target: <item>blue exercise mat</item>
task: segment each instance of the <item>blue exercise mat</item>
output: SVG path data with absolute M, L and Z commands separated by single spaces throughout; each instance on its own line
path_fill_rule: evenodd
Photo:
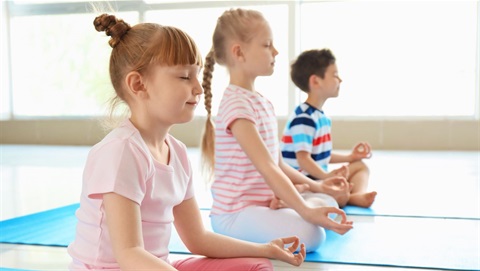
M 354 223 L 354 228 L 343 236 L 327 231 L 327 240 L 317 251 L 307 254 L 306 261 L 332 263 L 358 264 L 415 268 L 432 268 L 446 270 L 480 270 L 480 221 L 474 220 L 396 217 L 372 217 L 368 220 Z
M 400 201 L 394 202 L 392 199 L 387 201 L 377 201 L 369 208 L 365 208 L 347 205 L 343 209 L 347 215 L 376 216 L 407 217 L 441 218 L 450 219 L 467 219 L 480 220 L 479 205 L 470 204 L 472 205 L 450 204 L 449 206 L 449 201 L 439 201 L 438 203 L 424 202 L 413 202 L 403 203 Z
M 480 270 L 480 221 L 464 219 L 415 218 L 403 217 L 372 217 L 362 219 L 354 223 L 354 229 L 342 236 L 327 230 L 327 240 L 317 252 L 307 254 L 306 261 L 330 263 L 404 267 L 417 268 L 431 268 L 449 270 Z M 29 215 L 11 219 L 0 222 L 0 242 L 8 243 L 66 247 L 74 239 L 76 220 L 74 213 L 79 204 L 73 204 L 67 206 Z M 174 231 L 169 248 L 172 253 L 190 253 Z M 207 229 L 211 229 L 207 210 L 202 210 L 202 216 Z
M 369 164 L 370 171 L 369 188 L 378 192 L 377 198 L 371 208 L 346 207 L 345 211 L 351 215 L 427 217 L 467 219 L 480 219 L 480 152 L 476 151 L 466 152 L 420 151 L 388 151 L 384 152 L 377 152 L 371 159 L 364 161 Z

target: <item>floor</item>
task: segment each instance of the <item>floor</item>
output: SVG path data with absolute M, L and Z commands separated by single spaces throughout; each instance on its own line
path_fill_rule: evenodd
M 407 208 L 407 202 L 455 202 L 454 206 L 474 206 L 474 212 L 479 212 L 480 206 L 480 152 L 392 151 L 374 151 L 373 157 L 367 161 L 371 171 L 370 189 L 378 191 L 379 197 L 398 197 Z M 84 161 L 89 150 L 89 146 L 72 146 L 0 145 L 0 162 L 1 176 L 0 183 L 1 196 L 0 205 L 0 221 L 78 202 Z M 70 260 L 65 248 L 4 244 L 0 244 L 0 267 L 18 268 L 40 270 L 64 270 Z M 380 266 L 316 263 L 307 262 L 297 269 L 277 261 L 273 261 L 276 270 L 386 270 L 390 271 L 419 269 Z M 210 207 L 211 199 L 207 187 L 200 181 L 196 181 L 197 199 L 201 207 Z M 198 167 L 199 153 L 198 149 L 190 149 L 191 166 Z M 399 186 L 409 186 L 415 188 L 408 192 L 408 197 L 399 197 L 398 192 Z M 364 216 L 349 216 L 354 223 L 372 219 Z M 172 259 L 185 257 L 185 255 L 172 255 Z

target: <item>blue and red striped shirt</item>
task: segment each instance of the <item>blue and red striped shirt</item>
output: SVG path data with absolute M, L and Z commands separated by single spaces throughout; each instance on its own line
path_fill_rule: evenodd
M 296 153 L 300 151 L 305 151 L 310 153 L 313 160 L 326 171 L 328 170 L 328 164 L 330 160 L 332 148 L 331 131 L 331 119 L 325 115 L 323 111 L 316 108 L 306 103 L 301 103 L 295 110 L 288 120 L 286 124 L 280 144 L 284 161 L 291 166 L 306 175 L 310 175 L 304 170 L 300 169 L 298 162 L 296 158 Z

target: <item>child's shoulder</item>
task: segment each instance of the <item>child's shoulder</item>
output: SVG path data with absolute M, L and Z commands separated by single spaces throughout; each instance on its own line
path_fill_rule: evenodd
M 265 98 L 256 92 L 250 91 L 235 85 L 229 85 L 224 92 L 220 103 L 220 107 L 224 110 L 228 110 L 236 107 L 234 105 L 240 106 L 255 105 L 262 105 L 266 103 Z
M 116 136 L 115 134 L 111 134 L 93 146 L 88 155 L 87 162 L 88 165 L 101 165 L 104 167 L 116 168 L 123 163 L 131 162 L 135 160 L 141 163 L 133 163 L 136 165 L 143 165 L 147 171 L 152 168 L 153 160 L 149 151 L 145 144 L 133 134 L 130 136 Z
M 253 92 L 238 86 L 231 84 L 229 85 L 228 85 L 224 92 L 224 96 L 228 96 L 237 98 L 240 97 L 248 97 L 255 96 Z
M 294 111 L 295 115 L 311 116 L 316 113 L 321 113 L 322 111 L 316 108 L 305 102 L 303 102 L 296 107 Z

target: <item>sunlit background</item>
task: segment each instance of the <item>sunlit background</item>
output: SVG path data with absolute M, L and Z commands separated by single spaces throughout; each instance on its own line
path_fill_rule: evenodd
M 176 26 L 187 32 L 195 39 L 204 56 L 210 50 L 212 33 L 217 19 L 225 9 L 232 7 L 252 8 L 261 11 L 270 23 L 278 52 L 273 76 L 259 78 L 256 88 L 273 102 L 278 116 L 287 116 L 304 97 L 289 81 L 289 64 L 302 50 L 329 47 L 336 56 L 342 83 L 339 97 L 328 101 L 324 108 L 330 116 L 379 117 L 407 117 L 478 118 L 479 36 L 478 1 L 190 1 L 188 5 L 181 1 L 113 1 L 109 4 L 117 16 L 132 24 L 144 21 Z M 98 116 L 106 113 L 106 102 L 113 92 L 108 75 L 108 58 L 111 49 L 108 44 L 108 37 L 95 31 L 92 23 L 96 14 L 89 2 L 69 1 L 39 1 L 8 1 L 2 6 L 1 37 L 1 65 L 0 69 L 1 91 L 0 117 L 4 120 L 28 118 Z M 215 115 L 221 93 L 228 82 L 228 73 L 217 65 L 213 78 L 213 111 Z M 203 108 L 198 108 L 196 114 L 205 115 Z

